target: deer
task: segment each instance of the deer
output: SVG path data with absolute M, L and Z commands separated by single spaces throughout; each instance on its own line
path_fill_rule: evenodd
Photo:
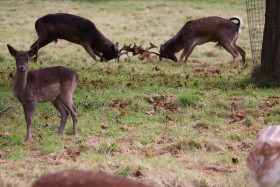
M 228 19 L 214 16 L 212 17 L 207 17 L 199 19 L 189 21 L 181 28 L 177 34 L 163 44 L 160 45 L 159 55 L 160 59 L 165 58 L 178 62 L 178 60 L 175 54 L 183 49 L 182 53 L 179 60 L 180 64 L 184 61 L 185 64 L 192 52 L 197 45 L 201 45 L 205 43 L 212 42 L 217 42 L 217 45 L 223 47 L 227 51 L 233 56 L 233 64 L 237 61 L 239 54 L 242 56 L 242 62 L 245 63 L 246 53 L 241 47 L 237 45 L 237 40 L 241 34 L 241 30 L 242 20 L 239 16 L 235 16 Z M 238 22 L 236 24 L 234 20 Z
M 118 59 L 119 57 L 118 42 L 115 44 L 103 35 L 97 28 L 94 23 L 89 20 L 85 18 L 70 14 L 64 13 L 58 13 L 54 14 L 48 14 L 36 20 L 35 25 L 35 29 L 39 38 L 32 44 L 30 48 L 32 48 L 36 45 L 38 45 L 39 49 L 47 45 L 53 41 L 57 43 L 58 39 L 63 39 L 68 41 L 82 46 L 93 59 L 97 62 L 96 54 L 99 58 L 100 56 L 100 61 L 108 61 L 112 59 Z M 37 60 L 37 57 L 34 59 Z
M 39 47 L 40 46 L 36 45 L 28 51 L 18 51 L 8 44 L 7 45 L 8 49 L 11 55 L 15 58 L 16 64 L 16 70 L 15 77 L 13 83 L 13 94 L 18 100 L 22 105 L 24 110 L 25 120 L 27 124 L 27 132 L 26 141 L 30 141 L 32 137 L 31 132 L 31 126 L 33 119 L 36 107 L 38 103 L 47 102 L 51 102 L 59 112 L 61 116 L 61 121 L 58 132 L 58 135 L 62 135 L 69 114 L 70 112 L 73 122 L 73 131 L 75 136 L 77 136 L 77 112 L 74 106 L 72 101 L 73 93 L 77 85 L 78 81 L 78 75 L 76 72 L 65 67 L 60 66 L 44 68 L 30 71 L 28 70 L 31 59 L 34 58 L 37 53 Z
M 148 187 L 150 186 L 135 181 L 130 179 L 123 178 L 105 173 L 106 172 L 95 172 L 91 171 L 73 170 L 70 170 L 66 171 L 62 171 L 40 177 L 38 180 L 33 183 L 32 187 L 92 187 L 144 187 Z
M 264 129 L 259 132 L 253 145 L 248 155 L 246 165 L 246 169 L 251 180 L 256 187 L 274 187 L 279 186 L 280 182 L 280 177 L 279 179 L 280 173 L 280 126 L 271 126 Z

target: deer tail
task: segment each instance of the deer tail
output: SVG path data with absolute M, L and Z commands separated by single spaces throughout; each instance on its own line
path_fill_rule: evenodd
M 234 16 L 228 19 L 238 26 L 238 35 L 242 34 L 241 33 L 241 27 L 243 23 L 242 19 L 238 16 Z M 237 20 L 237 23 L 233 22 L 233 20 Z

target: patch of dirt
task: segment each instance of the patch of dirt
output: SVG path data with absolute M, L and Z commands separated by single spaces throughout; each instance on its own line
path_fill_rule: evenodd
M 207 142 L 203 144 L 203 148 L 205 151 L 218 152 L 223 152 L 226 150 L 221 146 L 211 142 Z
M 54 153 L 49 153 L 51 154 L 41 156 L 37 158 L 33 159 L 27 159 L 27 162 L 33 163 L 38 162 L 43 162 L 47 163 L 51 165 L 58 165 L 63 164 L 69 162 L 68 158 L 70 158 L 64 153 L 62 153 L 58 155 Z

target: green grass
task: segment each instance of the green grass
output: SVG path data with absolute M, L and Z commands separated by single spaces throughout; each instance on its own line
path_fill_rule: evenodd
M 182 1 L 35 1 L 0 1 L 0 138 L 0 186 L 29 186 L 40 176 L 47 173 L 68 169 L 99 170 L 133 179 L 156 186 L 251 186 L 245 170 L 246 156 L 258 131 L 266 126 L 278 124 L 280 120 L 279 84 L 269 79 L 251 78 L 252 67 L 245 4 L 243 0 L 217 1 L 212 0 L 198 1 L 187 0 Z M 15 61 L 9 54 L 6 45 L 8 43 L 18 50 L 26 50 L 38 38 L 34 28 L 35 20 L 46 13 L 66 12 L 85 17 L 93 21 L 104 34 L 114 42 L 119 42 L 121 46 L 125 43 L 136 43 L 148 46 L 150 41 L 159 46 L 177 32 L 187 20 L 216 15 L 227 18 L 237 14 L 243 18 L 242 34 L 238 41 L 239 45 L 247 52 L 247 61 L 245 65 L 240 62 L 231 65 L 232 57 L 225 50 L 216 48 L 212 42 L 196 48 L 186 64 L 178 65 L 168 60 L 158 61 L 157 57 L 142 61 L 132 56 L 129 61 L 124 55 L 118 64 L 112 61 L 94 64 L 94 60 L 79 46 L 60 39 L 57 44 L 52 43 L 40 50 L 37 63 L 31 63 L 30 69 L 61 65 L 76 70 L 81 77 L 74 95 L 74 103 L 78 112 L 78 137 L 73 137 L 72 120 L 69 116 L 62 138 L 56 136 L 60 120 L 59 114 L 50 103 L 38 104 L 32 126 L 33 143 L 25 142 L 26 126 L 22 107 L 12 94 L 12 80 L 15 73 Z M 238 157 L 239 163 L 235 164 L 231 161 L 233 157 Z M 155 111 L 150 116 L 146 113 L 152 109 Z M 242 119 L 236 118 L 237 113 L 243 115 Z M 137 171 L 141 172 L 140 176 L 135 175 Z M 155 70 L 156 65 L 160 70 Z M 268 102 L 274 106 L 268 106 Z

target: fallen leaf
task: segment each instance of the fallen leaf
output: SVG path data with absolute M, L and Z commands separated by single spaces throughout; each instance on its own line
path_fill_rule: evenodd
M 149 116 L 153 116 L 152 115 L 154 112 L 154 108 L 150 108 L 150 110 L 145 113 L 148 114 Z
M 233 157 L 232 159 L 232 163 L 235 164 L 237 164 L 239 161 L 237 157 Z
M 108 127 L 104 125 L 99 126 L 103 129 L 107 129 Z
M 153 154 L 150 154 L 146 153 L 146 157 L 151 158 L 152 158 L 156 155 Z
M 142 176 L 143 175 L 141 171 L 140 170 L 139 168 L 134 174 L 136 177 Z

